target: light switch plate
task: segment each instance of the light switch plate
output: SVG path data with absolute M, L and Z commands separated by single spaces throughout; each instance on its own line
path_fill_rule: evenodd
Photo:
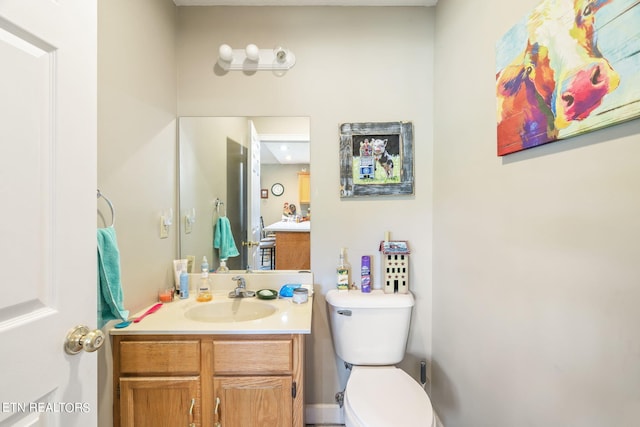
M 168 234 L 169 226 L 165 225 L 165 218 L 166 217 L 162 216 L 160 218 L 160 238 L 163 239 L 168 238 Z

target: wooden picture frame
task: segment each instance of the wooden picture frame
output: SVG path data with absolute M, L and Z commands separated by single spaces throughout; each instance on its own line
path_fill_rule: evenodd
M 261 189 L 261 198 L 263 199 L 267 199 L 269 194 L 269 190 L 267 189 Z
M 368 122 L 364 123 L 345 123 L 340 125 L 340 198 L 346 198 L 368 196 L 409 195 L 414 194 L 413 126 L 411 122 L 389 122 L 375 123 Z

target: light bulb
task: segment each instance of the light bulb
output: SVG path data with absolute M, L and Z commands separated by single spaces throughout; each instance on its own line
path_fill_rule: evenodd
M 287 58 L 287 52 L 284 48 L 280 47 L 276 47 L 274 50 L 274 54 L 277 62 L 282 63 L 286 62 Z
M 254 62 L 259 60 L 259 51 L 258 47 L 254 44 L 250 44 L 246 46 L 245 51 L 246 55 L 249 60 L 254 61 Z
M 219 58 L 223 61 L 227 62 L 231 62 L 233 58 L 233 51 L 231 47 L 227 44 L 221 44 L 219 48 Z

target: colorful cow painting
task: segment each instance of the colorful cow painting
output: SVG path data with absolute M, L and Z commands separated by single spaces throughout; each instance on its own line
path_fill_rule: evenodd
M 640 9 L 637 0 L 545 0 L 500 40 L 497 50 L 497 67 L 496 78 L 498 155 L 504 155 L 571 136 L 635 117 L 640 114 L 640 54 L 640 25 Z M 623 95 L 613 96 L 623 90 Z

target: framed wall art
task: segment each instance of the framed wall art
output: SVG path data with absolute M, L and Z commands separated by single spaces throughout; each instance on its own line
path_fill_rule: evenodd
M 367 122 L 365 123 L 345 123 L 340 125 L 340 197 L 345 198 L 364 196 L 397 195 L 414 194 L 413 149 L 413 126 L 411 122 L 387 122 L 377 123 Z
M 496 45 L 497 149 L 500 156 L 570 137 L 639 117 L 640 108 L 640 4 L 637 0 L 543 0 L 540 4 L 504 35 Z

